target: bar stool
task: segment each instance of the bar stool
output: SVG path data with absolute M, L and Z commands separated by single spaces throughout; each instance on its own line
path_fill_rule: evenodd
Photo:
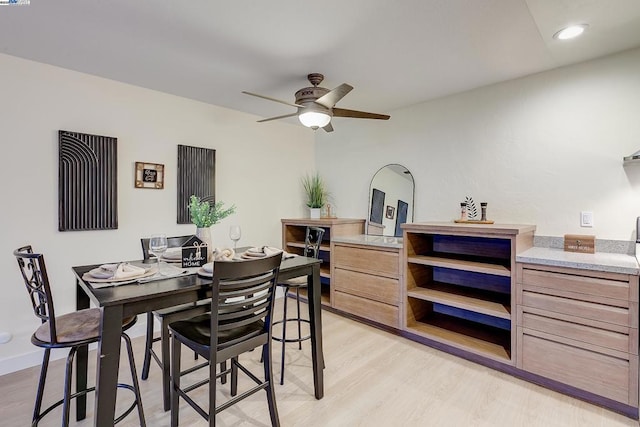
M 300 350 L 302 349 L 302 341 L 310 339 L 310 335 L 302 337 L 301 328 L 302 323 L 310 324 L 309 320 L 302 318 L 300 308 L 300 288 L 307 288 L 307 276 L 299 276 L 279 283 L 276 285 L 284 289 L 284 303 L 283 316 L 282 320 L 275 321 L 273 324 L 282 324 L 282 335 L 279 337 L 273 336 L 272 338 L 277 341 L 282 343 L 281 366 L 281 373 L 280 384 L 284 385 L 285 349 L 286 343 L 292 343 L 297 342 Z M 317 258 L 319 257 L 320 247 L 325 232 L 324 228 L 307 226 L 305 236 L 305 246 L 303 252 L 303 256 Z M 295 297 L 297 305 L 297 317 L 287 318 L 287 307 L 288 295 L 290 290 L 295 290 Z M 297 322 L 298 338 L 287 338 L 286 331 L 286 327 L 288 322 Z
M 41 419 L 58 406 L 63 405 L 62 426 L 69 426 L 70 400 L 96 390 L 92 387 L 71 393 L 72 370 L 74 357 L 79 347 L 98 342 L 100 338 L 100 328 L 101 311 L 97 308 L 81 310 L 56 317 L 51 291 L 43 255 L 34 253 L 30 245 L 15 250 L 14 252 L 31 301 L 34 314 L 41 320 L 42 324 L 31 337 L 31 343 L 45 350 L 43 359 L 32 420 L 32 426 L 37 426 Z M 41 409 L 51 349 L 70 348 L 66 361 L 64 397 L 44 410 Z M 136 407 L 141 426 L 146 426 L 130 337 L 123 332 L 122 337 L 125 341 L 132 378 L 132 385 L 118 383 L 118 387 L 132 391 L 135 396 L 134 402 L 119 416 L 114 421 L 114 425 L 122 420 Z M 136 323 L 136 316 L 123 319 L 123 331 L 128 329 Z

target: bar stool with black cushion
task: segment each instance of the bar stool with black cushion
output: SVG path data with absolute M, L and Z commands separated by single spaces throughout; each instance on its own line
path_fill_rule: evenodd
M 276 283 L 281 259 L 281 253 L 269 257 L 239 262 L 215 261 L 212 288 L 211 309 L 209 313 L 186 320 L 171 323 L 172 351 L 171 426 L 177 426 L 179 415 L 179 401 L 181 397 L 203 417 L 208 420 L 210 426 L 214 426 L 216 414 L 261 390 L 265 390 L 272 426 L 279 426 L 279 421 L 272 378 L 271 347 L 272 315 Z M 185 345 L 210 361 L 208 378 L 185 387 L 181 386 L 180 365 L 181 345 Z M 264 382 L 238 362 L 239 355 L 262 346 L 262 362 L 264 373 Z M 220 405 L 216 405 L 216 379 L 222 375 L 231 373 L 231 398 Z M 209 403 L 207 411 L 194 401 L 188 393 L 209 383 Z M 238 395 L 238 369 L 258 384 Z M 216 373 L 216 362 L 230 360 L 230 368 L 222 373 Z
M 280 384 L 284 385 L 285 353 L 285 349 L 286 343 L 293 343 L 297 342 L 299 349 L 302 349 L 302 341 L 310 339 L 310 335 L 302 336 L 302 323 L 310 324 L 309 320 L 302 318 L 300 307 L 300 288 L 307 288 L 307 276 L 296 277 L 277 284 L 284 289 L 284 303 L 283 316 L 282 320 L 275 321 L 273 325 L 282 324 L 282 335 L 279 337 L 274 336 L 273 339 L 282 343 L 281 364 L 281 373 Z M 307 226 L 305 236 L 305 245 L 303 255 L 309 257 L 318 258 L 321 245 L 325 230 L 319 227 L 313 227 Z M 291 318 L 287 318 L 287 305 L 288 295 L 291 290 L 295 290 L 295 297 L 297 305 L 297 317 Z M 286 332 L 287 322 L 297 322 L 298 338 L 287 338 Z
M 24 246 L 14 251 L 35 314 L 43 323 L 32 336 L 31 341 L 34 345 L 44 349 L 44 353 L 31 426 L 37 426 L 41 419 L 58 406 L 63 405 L 62 426 L 69 426 L 70 400 L 96 390 L 92 387 L 71 393 L 72 370 L 74 357 L 79 347 L 98 342 L 100 338 L 99 326 L 100 328 L 101 310 L 96 308 L 82 310 L 55 317 L 53 300 L 43 255 L 34 253 L 31 246 Z M 66 360 L 65 383 L 63 398 L 42 411 L 41 409 L 51 349 L 69 348 L 69 353 Z M 123 332 L 122 337 L 125 341 L 132 378 L 132 385 L 119 383 L 117 387 L 131 390 L 135 397 L 134 402 L 118 417 L 114 420 L 114 424 L 122 420 L 136 407 L 141 427 L 146 426 L 130 338 Z M 129 329 L 136 321 L 136 316 L 123 319 L 123 331 Z
M 145 345 L 145 354 L 141 378 L 144 380 L 148 379 L 151 359 L 155 360 L 162 372 L 163 398 L 164 411 L 168 411 L 170 407 L 170 342 L 168 325 L 172 322 L 179 320 L 190 318 L 199 314 L 206 313 L 210 308 L 210 300 L 203 300 L 196 303 L 184 304 L 154 311 L 147 312 L 147 327 Z M 181 247 L 192 235 L 168 237 L 168 247 Z M 141 238 L 141 243 L 144 261 L 151 259 L 149 248 L 149 238 Z M 154 336 L 154 316 L 160 321 L 160 336 L 156 338 Z M 153 343 L 160 341 L 160 354 L 159 356 L 153 348 Z M 183 374 L 208 364 L 206 361 L 204 364 L 187 370 Z M 222 383 L 226 383 L 226 375 L 221 378 Z M 222 370 L 226 370 L 226 365 L 222 365 Z

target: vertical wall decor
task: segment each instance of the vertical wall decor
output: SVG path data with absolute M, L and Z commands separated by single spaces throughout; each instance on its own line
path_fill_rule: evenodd
M 59 231 L 95 230 L 118 229 L 117 207 L 117 138 L 64 131 L 60 130 L 59 138 Z
M 177 174 L 178 185 L 177 198 L 177 224 L 186 224 L 191 223 L 189 213 L 187 208 L 190 196 L 195 195 L 206 201 L 215 202 L 215 150 L 190 146 L 178 145 Z

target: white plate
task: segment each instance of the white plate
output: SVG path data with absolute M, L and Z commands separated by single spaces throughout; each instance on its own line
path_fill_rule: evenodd
M 211 278 L 213 277 L 213 272 L 208 272 L 201 267 L 197 270 L 197 275 L 198 275 L 202 277 Z

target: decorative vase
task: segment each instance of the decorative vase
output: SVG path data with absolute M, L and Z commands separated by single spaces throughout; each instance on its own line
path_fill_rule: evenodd
M 313 219 L 320 219 L 321 215 L 321 208 L 309 208 L 310 214 L 310 218 Z
M 211 235 L 211 231 L 210 227 L 197 227 L 195 235 L 207 245 L 207 260 L 209 263 L 212 259 L 213 248 Z

